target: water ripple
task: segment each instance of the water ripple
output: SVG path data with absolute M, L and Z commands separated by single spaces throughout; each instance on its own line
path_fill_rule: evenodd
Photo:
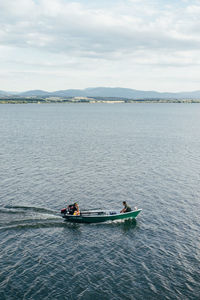
M 141 299 L 188 299 L 195 300 L 199 298 L 200 248 L 199 228 L 200 194 L 199 152 L 200 146 L 199 132 L 200 120 L 200 106 L 194 105 L 110 105 L 78 105 L 39 105 L 2 106 L 0 113 L 1 122 L 0 133 L 1 144 L 0 155 L 0 239 L 0 300 L 53 299 L 92 300 Z M 134 222 L 108 222 L 104 224 L 71 224 L 64 221 L 59 214 L 60 209 L 70 202 L 77 201 L 83 209 L 91 208 L 120 209 L 124 199 L 133 207 L 137 206 L 143 208 L 142 214 Z

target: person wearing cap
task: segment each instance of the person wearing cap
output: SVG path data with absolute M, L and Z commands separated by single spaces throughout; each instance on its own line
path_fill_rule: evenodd
M 77 203 L 74 203 L 74 211 L 73 215 L 80 215 L 80 212 L 79 207 Z
M 123 205 L 124 207 L 120 212 L 120 213 L 124 213 L 129 212 L 131 211 L 131 207 L 127 205 L 126 201 L 123 201 Z

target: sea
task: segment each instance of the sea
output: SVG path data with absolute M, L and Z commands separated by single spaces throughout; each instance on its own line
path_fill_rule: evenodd
M 0 300 L 7 300 L 54 300 L 103 300 L 200 299 L 200 104 L 139 103 L 119 104 L 58 104 L 0 104 Z M 70 203 L 77 202 L 81 209 L 105 209 L 118 210 L 122 208 L 122 201 L 127 201 L 128 205 L 142 209 L 136 220 L 130 220 L 97 224 L 72 224 L 65 221 L 60 214 L 60 210 Z

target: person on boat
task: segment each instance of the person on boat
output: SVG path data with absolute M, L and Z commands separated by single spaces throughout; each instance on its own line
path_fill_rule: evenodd
M 80 212 L 79 207 L 77 203 L 72 204 L 68 205 L 67 209 L 70 215 L 80 215 Z
M 123 205 L 124 207 L 120 212 L 120 213 L 124 213 L 129 212 L 131 211 L 131 207 L 127 205 L 126 201 L 123 201 Z
M 67 206 L 67 210 L 70 215 L 73 215 L 74 211 L 74 204 L 71 204 Z
M 79 207 L 77 203 L 74 203 L 74 211 L 73 215 L 80 215 L 80 212 Z

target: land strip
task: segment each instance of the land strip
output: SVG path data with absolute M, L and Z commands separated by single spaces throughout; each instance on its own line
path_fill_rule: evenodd
M 111 104 L 118 103 L 200 103 L 200 99 L 178 99 L 172 98 L 166 99 L 154 98 L 132 99 L 125 98 L 107 97 L 0 97 L 0 104 L 25 104 L 34 103 L 38 104 L 59 103 L 107 103 Z

